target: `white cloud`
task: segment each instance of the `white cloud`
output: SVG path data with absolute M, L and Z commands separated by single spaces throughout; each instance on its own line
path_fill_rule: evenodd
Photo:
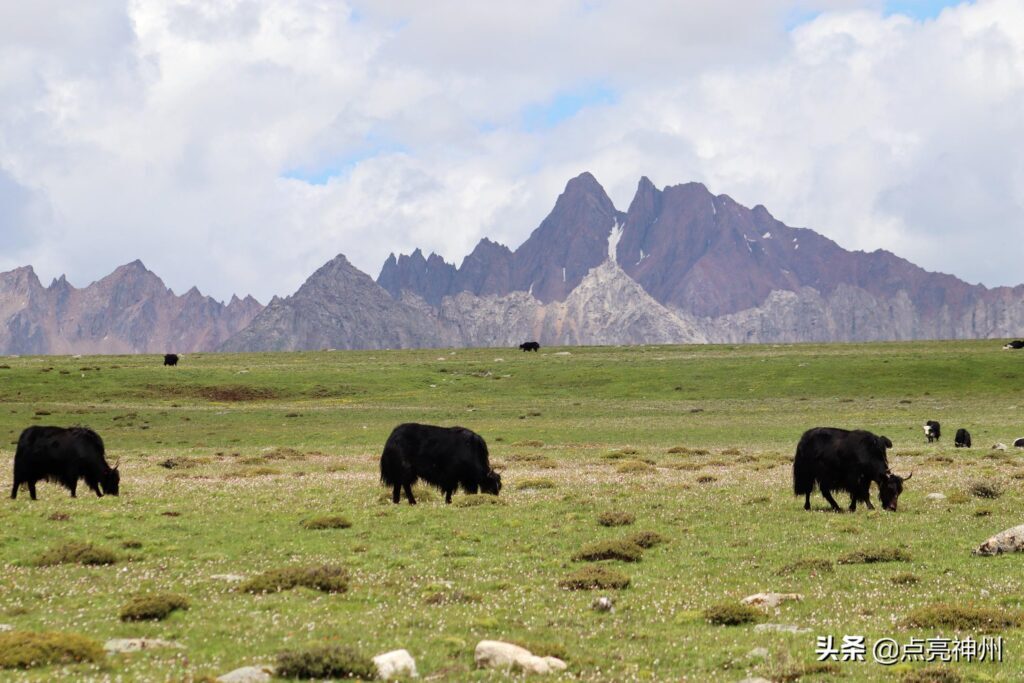
M 389 251 L 434 250 L 457 262 L 484 235 L 516 247 L 542 219 L 569 177 L 590 169 L 624 210 L 641 174 L 661 185 L 698 180 L 749 205 L 762 203 L 787 223 L 815 228 L 851 248 L 888 248 L 922 265 L 990 284 L 1014 283 L 1024 250 L 1017 236 L 1024 203 L 1024 164 L 1013 151 L 1024 135 L 1024 8 L 1015 0 L 977 0 L 924 22 L 881 14 L 881 2 L 752 0 L 637 3 L 565 0 L 506 4 L 279 0 L 133 1 L 128 3 L 21 3 L 0 7 L 0 243 L 0 270 L 32 262 L 46 279 L 64 271 L 79 286 L 139 257 L 179 292 L 194 284 L 220 298 L 250 291 L 262 299 L 291 292 L 317 267 L 340 251 L 374 277 Z M 611 93 L 554 125 L 525 130 L 523 112 L 592 86 Z M 793 12 L 821 13 L 787 33 Z

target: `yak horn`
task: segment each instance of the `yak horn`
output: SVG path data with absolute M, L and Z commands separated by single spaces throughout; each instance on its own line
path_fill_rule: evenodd
M 120 460 L 120 457 L 118 457 L 118 458 L 115 462 L 114 466 L 111 468 L 115 470 L 118 468 Z
M 904 478 L 904 481 L 907 481 L 911 479 L 913 475 L 913 474 L 912 470 L 909 475 L 908 473 L 908 476 Z

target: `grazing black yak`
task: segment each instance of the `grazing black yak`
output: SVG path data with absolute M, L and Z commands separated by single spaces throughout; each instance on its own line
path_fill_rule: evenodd
M 955 437 L 955 448 L 971 448 L 972 444 L 970 432 L 963 428 L 957 430 Z
M 475 494 L 479 491 L 497 496 L 501 488 L 501 477 L 489 466 L 487 444 L 478 434 L 461 427 L 443 427 L 406 422 L 396 427 L 387 440 L 380 460 L 381 482 L 393 488 L 392 501 L 397 504 L 400 500 L 400 491 L 404 490 L 409 504 L 416 504 L 410 487 L 420 478 L 444 491 L 446 503 L 450 503 L 453 492 L 460 486 L 468 493 Z
M 529 351 L 539 351 L 540 345 L 537 341 L 530 341 L 520 344 L 519 347 L 523 352 Z
M 60 484 L 71 491 L 71 497 L 76 497 L 76 490 L 79 479 L 84 479 L 87 485 L 100 497 L 106 494 L 119 495 L 119 473 L 116 465 L 112 468 L 105 462 L 103 441 L 97 433 L 90 429 L 82 427 L 65 428 L 42 426 L 32 426 L 24 430 L 20 435 L 14 460 L 14 481 L 10 498 L 15 499 L 21 484 L 27 484 L 31 499 L 36 500 L 36 482 L 44 480 Z
M 923 425 L 923 429 L 929 443 L 935 441 L 939 441 L 941 434 L 941 430 L 940 423 L 936 421 L 930 420 Z
M 1014 340 L 1004 345 L 1003 349 L 1009 350 L 1013 349 L 1014 350 L 1024 349 L 1024 341 L 1020 340 Z
M 163 362 L 164 366 L 176 366 L 179 361 L 179 355 L 171 353 L 169 354 L 165 354 Z
M 832 496 L 832 491 L 847 491 L 851 498 L 849 510 L 854 512 L 858 501 L 864 502 L 869 509 L 873 509 L 870 499 L 870 485 L 872 481 L 877 483 L 884 510 L 896 511 L 898 498 L 903 490 L 903 482 L 909 480 L 912 475 L 903 478 L 889 472 L 885 448 L 892 448 L 892 443 L 886 436 L 878 436 L 867 431 L 821 427 L 808 430 L 802 436 L 797 447 L 793 465 L 794 495 L 805 495 L 805 510 L 810 510 L 810 496 L 816 483 L 823 496 L 837 513 L 842 510 Z

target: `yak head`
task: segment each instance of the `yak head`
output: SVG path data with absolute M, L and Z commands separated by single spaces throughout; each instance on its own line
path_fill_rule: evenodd
M 100 481 L 100 485 L 104 494 L 118 496 L 119 494 L 119 485 L 120 477 L 118 469 L 119 463 L 115 463 L 114 467 L 109 469 L 102 477 Z
M 480 484 L 481 491 L 491 495 L 498 495 L 502 486 L 501 478 L 499 474 L 492 469 L 490 469 L 483 478 Z
M 884 509 L 888 511 L 897 511 L 898 498 L 903 491 L 903 483 L 911 479 L 912 473 L 904 478 L 897 475 L 888 470 L 879 484 L 879 491 L 882 504 Z

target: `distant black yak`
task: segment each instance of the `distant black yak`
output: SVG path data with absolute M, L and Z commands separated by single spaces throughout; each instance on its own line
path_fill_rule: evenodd
M 540 345 L 537 341 L 531 341 L 520 344 L 519 347 L 522 351 L 539 351 Z
M 957 430 L 955 437 L 955 442 L 954 444 L 956 448 L 971 448 L 972 444 L 970 432 L 963 428 Z
M 1020 340 L 1014 340 L 1004 345 L 1003 348 L 1007 350 L 1013 349 L 1015 350 L 1024 349 L 1024 341 Z
M 111 469 L 104 458 L 104 444 L 99 435 L 91 429 L 80 427 L 67 428 L 43 426 L 32 426 L 24 430 L 20 435 L 14 460 L 14 480 L 10 498 L 15 499 L 21 484 L 27 484 L 31 499 L 36 500 L 36 483 L 44 479 L 65 486 L 75 498 L 79 479 L 84 479 L 87 485 L 101 498 L 104 493 L 117 496 L 119 492 L 119 473 L 116 465 Z
M 475 494 L 479 491 L 497 496 L 501 488 L 501 477 L 489 466 L 487 444 L 478 434 L 461 427 L 443 427 L 406 422 L 396 427 L 387 440 L 380 460 L 381 482 L 392 488 L 392 501 L 397 504 L 400 500 L 400 491 L 404 490 L 409 504 L 416 504 L 410 487 L 420 478 L 444 492 L 446 503 L 450 503 L 453 492 L 460 486 L 468 493 Z
M 164 366 L 176 366 L 179 361 L 179 355 L 171 353 L 169 354 L 165 354 L 163 362 Z
M 941 432 L 940 422 L 929 420 L 923 425 L 923 429 L 929 443 L 940 440 Z
M 849 509 L 853 513 L 859 500 L 870 509 L 874 509 L 870 501 L 870 485 L 873 480 L 877 485 L 884 510 L 896 511 L 898 498 L 903 490 L 903 482 L 909 480 L 913 474 L 903 478 L 890 472 L 885 450 L 892 447 L 892 443 L 886 436 L 879 436 L 867 431 L 821 427 L 808 430 L 802 436 L 797 447 L 793 465 L 794 495 L 805 495 L 805 510 L 810 510 L 810 496 L 816 484 L 824 497 L 836 512 L 842 511 L 832 495 L 832 491 L 847 491 L 851 498 Z

